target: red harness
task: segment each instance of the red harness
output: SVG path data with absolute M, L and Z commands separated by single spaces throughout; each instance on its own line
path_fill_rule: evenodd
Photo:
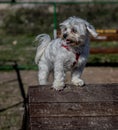
M 74 59 L 76 59 L 73 64 L 72 67 L 73 67 L 77 64 L 80 54 L 79 53 L 75 53 L 76 58 Z M 67 45 L 63 45 L 62 43 L 62 47 L 63 47 L 69 51 L 70 51 L 70 49 Z

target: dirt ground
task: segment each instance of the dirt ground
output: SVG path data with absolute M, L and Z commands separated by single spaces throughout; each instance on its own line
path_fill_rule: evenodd
M 3 72 L 5 71 L 0 71 L 0 130 L 18 130 L 21 128 L 23 112 L 24 111 L 22 102 L 23 100 L 21 96 L 17 79 L 15 71 L 11 71 Z M 85 80 L 86 84 L 97 84 L 114 83 L 118 83 L 118 68 L 106 67 L 86 67 L 83 73 L 82 78 Z M 30 70 L 31 71 L 20 71 L 22 80 L 26 92 L 27 94 L 28 87 L 31 86 L 36 85 L 38 84 L 37 73 L 39 72 Z M 66 82 L 70 83 L 70 73 L 67 73 Z M 50 81 L 52 81 L 52 78 L 50 78 Z
M 82 79 L 84 79 L 86 84 L 92 84 L 109 83 L 118 83 L 118 69 L 117 67 L 111 68 L 113 67 L 86 67 L 84 70 L 84 71 L 82 75 Z M 27 90 L 28 86 L 37 85 L 38 83 L 38 79 L 37 77 L 38 71 L 35 71 L 30 70 L 26 71 L 20 71 L 21 76 L 22 80 L 23 83 L 26 90 Z M 5 72 L 1 71 L 0 74 L 0 84 L 4 84 L 4 83 L 8 82 L 8 83 L 13 81 L 17 79 L 15 71 L 11 71 Z M 67 72 L 66 81 L 68 83 L 70 83 L 70 72 Z M 52 76 L 50 76 L 50 80 L 48 81 L 52 82 Z
M 118 68 L 106 67 L 86 67 L 82 75 L 82 78 L 85 80 L 86 84 L 92 84 L 96 83 L 94 84 L 103 83 L 118 83 Z M 37 71 L 22 71 L 21 73 L 23 81 L 23 83 L 27 86 L 37 85 L 38 83 L 37 75 Z M 70 74 L 69 72 L 67 73 L 66 82 L 70 82 Z M 51 83 L 52 82 L 52 78 L 50 78 Z

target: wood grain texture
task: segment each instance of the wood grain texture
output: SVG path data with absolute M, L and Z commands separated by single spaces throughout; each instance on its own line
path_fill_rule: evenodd
M 32 125 L 30 130 L 81 130 L 79 129 L 84 130 L 117 130 L 118 128 L 118 118 L 116 117 L 74 117 L 68 118 L 70 117 L 62 118 L 59 117 L 55 118 L 48 118 L 44 117 L 46 118 L 31 118 Z
M 67 84 L 64 90 L 59 92 L 52 89 L 51 90 L 51 85 L 43 86 L 35 86 L 29 87 L 28 96 L 28 111 L 29 117 L 28 115 L 29 125 L 29 130 L 81 130 L 117 130 L 118 128 L 118 84 L 91 84 L 87 85 L 84 87 L 76 87 L 72 85 Z
M 71 85 L 66 85 L 66 88 L 62 91 L 58 91 L 51 89 L 51 85 L 45 86 L 40 86 L 30 87 L 29 90 L 28 95 L 29 93 L 29 103 L 36 103 L 57 102 L 89 102 L 108 101 L 118 101 L 118 84 L 104 84 L 90 85 L 90 84 L 83 87 L 78 87 Z

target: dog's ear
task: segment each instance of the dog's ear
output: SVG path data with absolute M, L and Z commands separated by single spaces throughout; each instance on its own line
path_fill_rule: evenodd
M 93 37 L 97 37 L 98 34 L 95 29 L 91 24 L 87 24 L 87 29 L 88 31 Z
M 63 21 L 65 22 L 59 24 L 60 28 L 61 29 L 65 28 L 67 24 L 67 21 Z

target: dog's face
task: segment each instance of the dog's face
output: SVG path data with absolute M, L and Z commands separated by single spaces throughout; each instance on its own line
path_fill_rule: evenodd
M 65 40 L 67 44 L 71 45 L 72 46 L 76 46 L 86 43 L 84 42 L 89 33 L 93 36 L 96 37 L 97 35 L 97 34 L 93 26 L 91 25 L 86 21 L 82 19 L 74 17 L 70 17 L 70 18 L 66 20 L 62 23 L 60 24 L 61 32 L 61 38 Z
M 84 24 L 80 23 L 79 25 L 73 24 L 68 24 L 63 26 L 61 30 L 61 34 L 63 39 L 66 40 L 67 44 L 74 45 L 78 45 L 84 43 L 85 38 L 87 34 L 86 29 Z

